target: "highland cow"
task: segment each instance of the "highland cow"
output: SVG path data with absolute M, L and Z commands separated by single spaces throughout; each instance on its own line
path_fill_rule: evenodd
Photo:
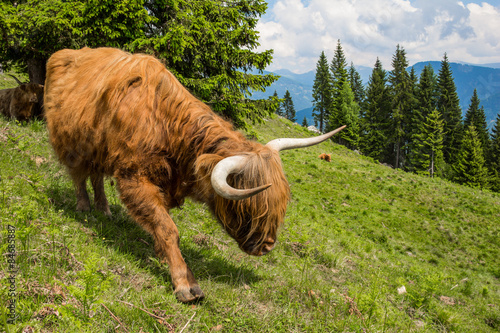
M 26 83 L 14 88 L 0 90 L 0 113 L 1 113 L 8 117 L 14 118 L 20 121 L 23 121 L 40 115 L 41 111 L 41 103 L 43 99 L 43 85 L 31 83 Z
M 331 154 L 329 154 L 323 153 L 318 156 L 321 159 L 326 161 L 327 162 L 331 162 Z
M 246 139 L 227 122 L 216 115 L 211 109 L 188 92 L 166 68 L 154 57 L 139 54 L 133 55 L 111 48 L 77 50 L 63 50 L 54 54 L 48 61 L 44 105 L 50 141 L 61 163 L 65 165 L 76 186 L 77 210 L 87 211 L 91 208 L 85 180 L 90 177 L 94 192 L 94 206 L 110 217 L 111 213 L 104 191 L 103 176 L 114 176 L 121 199 L 136 222 L 152 235 L 158 257 L 169 266 L 174 292 L 180 301 L 185 302 L 203 298 L 204 294 L 180 253 L 178 229 L 169 215 L 169 209 L 182 205 L 184 198 L 189 197 L 205 203 L 228 233 L 247 254 L 260 256 L 272 250 L 276 241 L 278 227 L 282 224 L 289 199 L 289 186 L 282 169 L 279 150 L 308 146 L 326 140 L 338 131 L 307 139 L 278 139 L 264 145 Z

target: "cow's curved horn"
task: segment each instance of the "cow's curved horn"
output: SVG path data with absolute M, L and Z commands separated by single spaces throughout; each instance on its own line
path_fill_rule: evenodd
M 24 83 L 22 82 L 15 76 L 11 74 L 6 74 L 12 77 L 19 85 L 21 85 Z
M 228 157 L 217 163 L 212 172 L 211 177 L 211 182 L 212 186 L 216 192 L 218 194 L 224 198 L 232 200 L 241 200 L 255 195 L 271 186 L 273 184 L 268 184 L 250 189 L 238 189 L 234 188 L 227 183 L 227 178 L 229 174 L 237 173 L 242 170 L 246 162 L 246 156 L 240 155 Z
M 346 125 L 338 128 L 328 133 L 319 136 L 308 138 L 282 138 L 273 140 L 266 144 L 266 146 L 278 151 L 283 150 L 299 148 L 302 148 L 321 143 L 340 131 L 346 127 Z

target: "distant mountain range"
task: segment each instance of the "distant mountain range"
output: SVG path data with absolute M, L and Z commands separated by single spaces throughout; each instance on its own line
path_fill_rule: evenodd
M 476 65 L 465 63 L 450 63 L 450 67 L 452 71 L 463 114 L 467 111 L 474 89 L 477 89 L 478 96 L 485 111 L 487 121 L 490 127 L 496 119 L 496 115 L 500 112 L 500 63 L 496 63 L 481 65 Z M 300 124 L 305 116 L 311 126 L 314 122 L 312 116 L 313 105 L 312 102 L 312 88 L 315 76 L 315 71 L 311 71 L 303 74 L 296 74 L 286 69 L 274 71 L 273 73 L 281 76 L 279 80 L 275 82 L 264 92 L 255 92 L 252 96 L 253 99 L 261 99 L 273 95 L 275 91 L 282 99 L 287 89 L 290 93 L 297 113 L 297 122 Z M 441 61 L 429 61 L 427 62 L 420 62 L 413 65 L 419 78 L 422 69 L 429 63 L 433 68 L 437 75 L 441 66 Z M 356 66 L 357 70 L 360 74 L 364 84 L 366 85 L 372 72 L 372 68 L 363 66 Z

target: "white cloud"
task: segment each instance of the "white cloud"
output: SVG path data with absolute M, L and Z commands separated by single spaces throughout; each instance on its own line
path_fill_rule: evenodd
M 338 39 L 340 39 L 347 59 L 357 65 L 373 66 L 377 56 L 381 59 L 385 68 L 390 69 L 392 56 L 398 43 L 405 48 L 410 63 L 425 60 L 441 60 L 446 51 L 450 59 L 476 63 L 499 62 L 500 46 L 498 33 L 500 29 L 500 8 L 484 2 L 478 4 L 467 1 L 445 0 L 434 1 L 422 0 L 291 0 L 281 0 L 271 3 L 266 16 L 259 22 L 257 29 L 260 33 L 260 50 L 274 49 L 274 62 L 269 69 L 287 68 L 298 73 L 313 70 L 321 52 L 325 51 L 330 60 L 333 55 Z
M 477 42 L 493 50 L 496 50 L 497 62 L 500 57 L 499 51 L 500 41 L 500 9 L 492 6 L 484 2 L 481 6 L 476 4 L 469 4 L 467 7 L 471 14 L 469 19 L 472 26 L 477 37 Z

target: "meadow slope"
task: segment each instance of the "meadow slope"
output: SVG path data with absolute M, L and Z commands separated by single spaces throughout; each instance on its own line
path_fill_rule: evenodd
M 264 257 L 250 257 L 239 250 L 237 245 L 222 229 L 202 204 L 187 201 L 184 206 L 171 212 L 181 234 L 181 251 L 206 294 L 202 303 L 186 305 L 177 302 L 173 295 L 168 270 L 155 259 L 152 239 L 129 218 L 111 179 L 105 184 L 113 215 L 111 220 L 98 212 L 76 213 L 73 188 L 65 171 L 58 163 L 49 144 L 43 121 L 19 124 L 0 117 L 0 332 L 57 332 L 387 332 L 498 332 L 500 328 L 500 195 L 391 169 L 330 142 L 306 149 L 281 152 L 284 168 L 291 187 L 292 197 L 276 248 Z M 309 136 L 314 134 L 283 119 L 272 119 L 253 128 L 250 134 L 262 142 L 285 136 Z M 15 228 L 17 274 L 15 279 L 17 321 L 12 325 L 7 325 L 10 282 L 8 236 L 9 225 Z M 332 163 L 318 159 L 319 153 L 332 153 Z

